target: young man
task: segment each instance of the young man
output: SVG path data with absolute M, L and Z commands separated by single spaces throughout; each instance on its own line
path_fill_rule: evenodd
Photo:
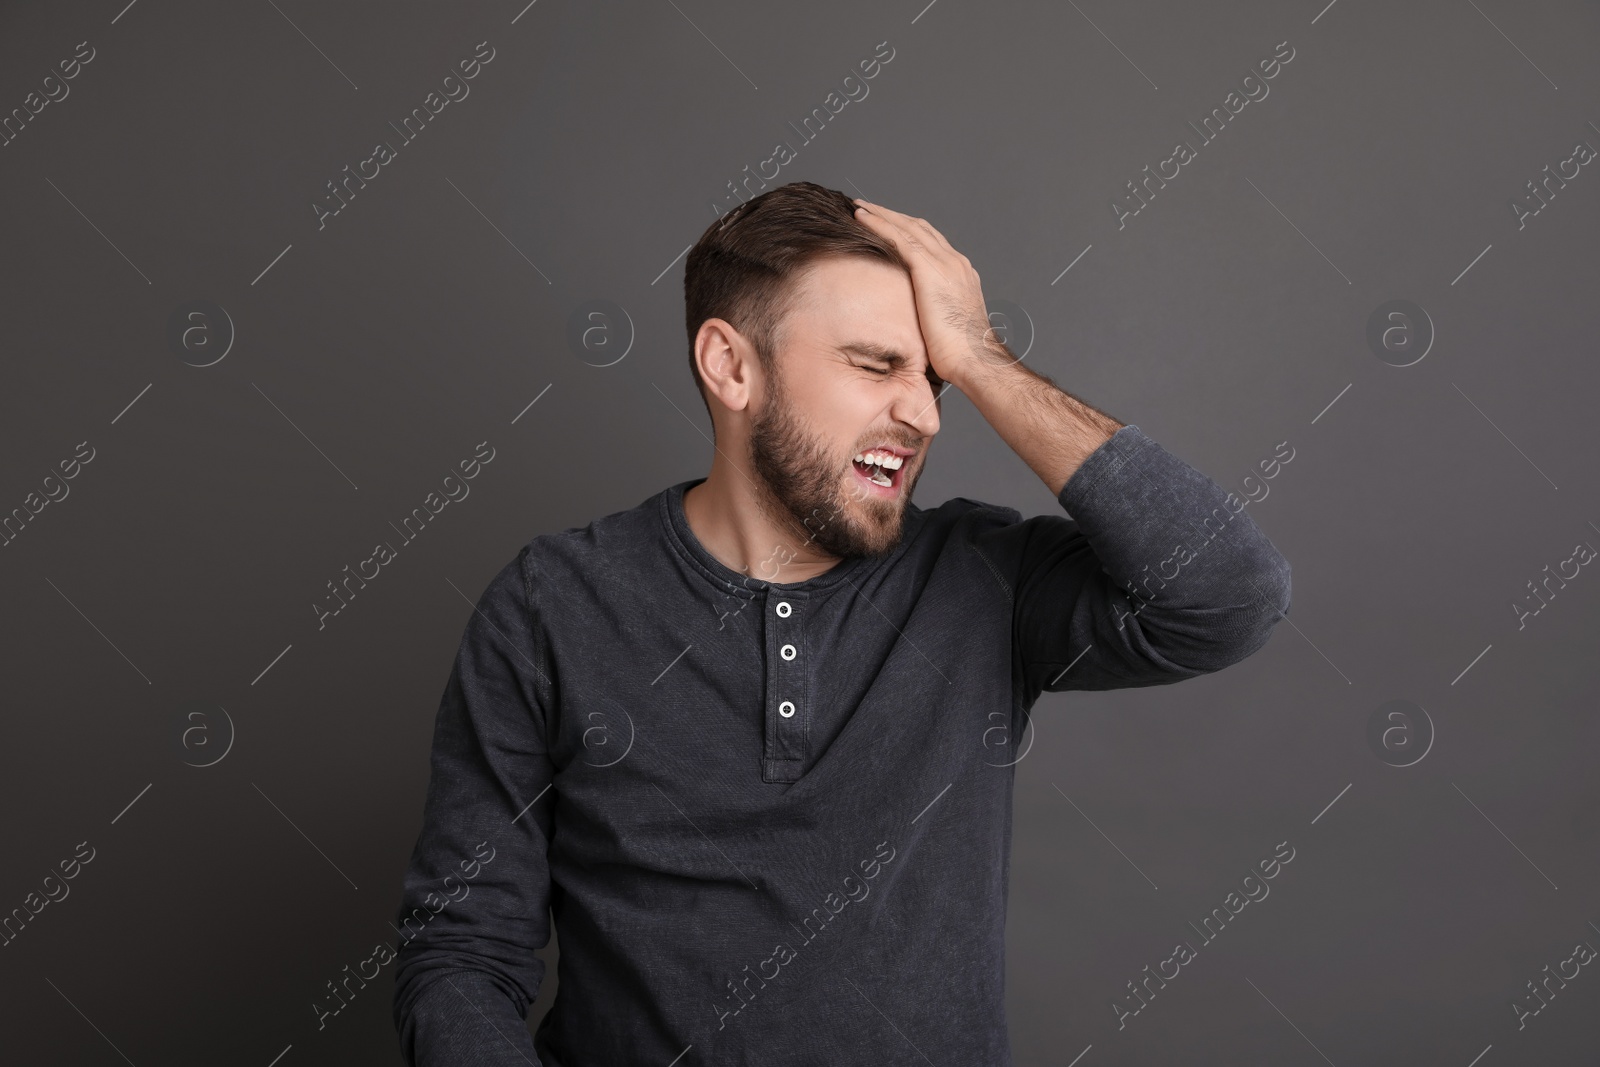
M 393 1016 L 409 1063 L 572 1066 L 1010 1064 L 1003 999 L 1004 931 L 1014 772 L 1028 712 L 1041 693 L 1168 684 L 1230 666 L 1261 648 L 1290 603 L 1290 567 L 1234 497 L 1141 433 L 1075 399 L 1018 362 L 991 332 L 977 273 L 928 222 L 809 183 L 791 183 L 750 200 L 711 225 L 688 256 L 685 283 L 691 366 L 716 430 L 712 471 L 585 527 L 535 537 L 489 585 L 469 622 L 438 712 L 423 827 L 404 882 Z M 1071 519 L 956 498 L 928 511 L 909 502 L 938 428 L 945 383 L 958 387 L 1053 492 Z M 542 982 L 552 914 L 560 948 L 558 996 L 531 1043 L 523 1020 Z

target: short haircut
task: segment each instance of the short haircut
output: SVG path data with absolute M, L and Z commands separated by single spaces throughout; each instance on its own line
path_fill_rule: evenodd
M 709 415 L 711 410 L 705 384 L 694 359 L 694 341 L 701 325 L 709 318 L 723 318 L 751 342 L 765 375 L 776 375 L 776 354 L 783 340 L 783 329 L 805 270 L 826 257 L 855 255 L 872 258 L 908 272 L 910 267 L 894 246 L 855 218 L 855 203 L 843 192 L 802 180 L 773 188 L 729 210 L 706 229 L 688 254 L 683 280 L 690 369 Z

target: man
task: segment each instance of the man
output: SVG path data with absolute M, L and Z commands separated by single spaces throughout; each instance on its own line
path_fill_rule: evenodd
M 716 430 L 711 472 L 581 528 L 535 537 L 489 585 L 468 624 L 438 714 L 423 827 L 404 882 L 394 1016 L 408 1063 L 547 1066 L 1010 1064 L 1003 999 L 1005 914 L 1013 777 L 1028 712 L 1041 693 L 1167 684 L 1224 668 L 1259 650 L 1290 603 L 1290 568 L 1234 497 L 1141 433 L 1066 394 L 1019 362 L 994 336 L 974 268 L 926 221 L 804 182 L 756 196 L 710 226 L 687 258 L 685 284 L 691 365 Z M 928 511 L 909 502 L 939 425 L 945 383 L 958 387 L 1071 513 L 1023 519 L 1016 510 L 958 497 Z M 531 1042 L 524 1021 L 543 979 L 552 916 L 560 947 L 558 995 Z

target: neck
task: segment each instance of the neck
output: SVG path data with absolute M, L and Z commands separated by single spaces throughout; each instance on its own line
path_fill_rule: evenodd
M 732 465 L 719 448 L 707 479 L 686 491 L 683 501 L 685 517 L 694 535 L 712 556 L 729 568 L 765 582 L 783 584 L 803 581 L 832 569 L 841 560 L 818 547 L 806 526 L 771 497 L 754 472 Z

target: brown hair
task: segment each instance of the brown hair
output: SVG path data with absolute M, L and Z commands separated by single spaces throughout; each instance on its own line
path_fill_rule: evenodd
M 845 193 L 804 181 L 781 185 L 734 207 L 707 228 L 688 254 L 683 278 L 690 369 L 709 415 L 709 397 L 694 358 L 694 341 L 701 325 L 709 318 L 723 318 L 751 342 L 764 373 L 773 375 L 784 322 L 792 306 L 801 273 L 815 261 L 828 256 L 858 255 L 874 258 L 909 272 L 909 266 L 893 245 L 854 218 L 855 205 Z

